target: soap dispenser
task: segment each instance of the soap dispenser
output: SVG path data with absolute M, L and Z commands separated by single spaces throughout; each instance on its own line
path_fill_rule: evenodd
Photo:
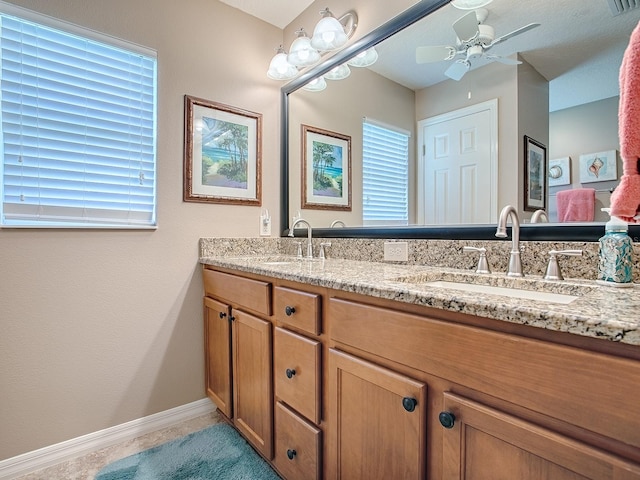
M 619 287 L 632 287 L 633 246 L 632 241 L 628 234 L 628 227 L 627 223 L 617 217 L 611 216 L 609 221 L 605 224 L 605 235 L 599 239 L 599 258 L 597 282 L 605 285 Z M 610 213 L 610 208 L 604 208 L 601 210 Z

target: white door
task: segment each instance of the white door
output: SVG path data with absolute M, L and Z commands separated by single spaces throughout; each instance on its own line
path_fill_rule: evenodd
M 481 224 L 496 223 L 497 216 L 497 99 L 445 114 L 423 120 L 418 123 L 420 162 L 418 218 L 425 224 Z

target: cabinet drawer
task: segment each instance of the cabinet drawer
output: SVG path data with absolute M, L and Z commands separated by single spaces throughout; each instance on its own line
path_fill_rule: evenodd
M 295 327 L 317 336 L 321 333 L 320 322 L 320 297 L 319 295 L 282 287 L 275 287 L 275 312 L 280 323 Z
M 240 305 L 245 308 L 268 316 L 271 315 L 271 283 L 246 278 L 216 271 L 204 269 L 203 274 L 204 289 L 207 296 L 213 296 L 225 300 L 234 305 Z
M 277 402 L 275 412 L 275 426 L 276 430 L 275 443 L 275 456 L 274 463 L 279 472 L 288 480 L 311 480 L 320 479 L 321 431 L 316 427 L 293 412 L 281 403 Z
M 311 340 L 282 328 L 278 327 L 275 329 L 274 352 L 274 365 L 275 391 L 276 397 L 290 406 L 309 419 L 317 424 L 320 420 L 320 384 L 321 380 L 320 369 L 321 343 Z

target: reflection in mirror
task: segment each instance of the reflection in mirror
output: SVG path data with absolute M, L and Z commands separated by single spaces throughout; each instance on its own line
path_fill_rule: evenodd
M 517 206 L 521 220 L 529 222 L 534 211 L 543 207 L 550 222 L 558 222 L 557 193 L 561 190 L 587 188 L 594 190 L 594 221 L 604 221 L 599 208 L 609 205 L 609 195 L 622 171 L 614 156 L 619 147 L 617 131 L 618 68 L 631 31 L 640 19 L 640 7 L 614 17 L 607 2 L 565 1 L 560 9 L 554 0 L 519 3 L 516 9 L 510 0 L 493 0 L 479 19 L 494 32 L 482 26 L 480 34 L 498 37 L 523 29 L 477 57 L 460 53 L 450 60 L 431 59 L 416 64 L 417 47 L 457 49 L 455 22 L 469 13 L 446 5 L 377 45 L 378 60 L 367 68 L 352 68 L 348 79 L 326 81 L 327 87 L 321 93 L 299 89 L 287 95 L 288 105 L 287 159 L 289 220 L 299 211 L 316 228 L 327 228 L 338 219 L 348 227 L 396 225 L 422 226 L 487 224 L 496 222 L 498 210 L 508 203 Z M 302 124 L 351 137 L 351 169 L 352 209 L 348 211 L 326 208 L 302 209 L 302 165 L 304 161 Z M 529 212 L 525 207 L 525 166 L 524 135 L 547 147 L 539 173 L 545 194 Z M 383 152 L 378 164 L 373 159 L 384 142 L 384 134 L 405 136 L 409 140 L 401 152 Z M 589 175 L 589 160 L 610 152 L 607 175 Z M 452 80 L 446 73 L 457 59 L 470 62 L 459 80 Z M 381 130 L 367 138 L 366 131 L 368 124 Z M 539 27 L 524 29 L 529 23 L 540 23 Z M 397 157 L 385 162 L 385 154 Z M 466 161 L 472 152 L 476 160 Z

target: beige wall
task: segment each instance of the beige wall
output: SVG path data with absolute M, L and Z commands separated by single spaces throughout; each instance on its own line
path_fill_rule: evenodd
M 158 50 L 158 229 L 154 231 L 0 230 L 0 460 L 203 398 L 202 287 L 198 259 L 198 237 L 257 236 L 260 208 L 182 202 L 183 96 L 189 94 L 263 114 L 263 205 L 272 213 L 274 226 L 279 225 L 279 83 L 268 80 L 265 73 L 274 48 L 282 42 L 283 31 L 213 0 L 45 0 L 13 0 L 12 3 Z

